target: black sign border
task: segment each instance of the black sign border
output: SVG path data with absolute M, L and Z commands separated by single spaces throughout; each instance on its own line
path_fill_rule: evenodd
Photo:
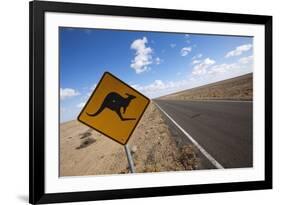
M 88 100 L 87 101 L 85 105 L 81 111 L 77 118 L 77 120 L 85 125 L 86 125 L 99 132 L 109 138 L 122 145 L 126 145 L 131 137 L 134 131 L 141 119 L 145 111 L 150 103 L 150 99 L 132 87 L 117 77 L 115 76 L 111 73 L 107 71 L 102 75 L 102 76 L 95 89 L 92 93 Z M 136 92 L 147 100 L 147 102 L 144 108 L 144 109 L 141 114 L 135 125 L 131 131 L 125 143 L 124 144 L 120 142 L 112 137 L 90 125 L 79 119 L 82 114 L 92 98 L 96 92 L 102 81 L 106 75 L 109 75 L 120 82 Z

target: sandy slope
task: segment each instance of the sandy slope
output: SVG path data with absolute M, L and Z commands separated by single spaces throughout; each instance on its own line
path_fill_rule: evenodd
M 160 97 L 159 99 L 172 100 L 252 100 L 253 96 L 253 74 L 251 73 L 245 75 L 225 80 L 195 88 L 186 90 L 179 92 Z
M 123 146 L 100 134 L 77 121 L 70 121 L 60 125 L 60 176 L 78 176 L 85 175 L 108 174 L 113 174 L 128 173 L 128 163 Z M 137 172 L 143 172 L 166 171 L 191 169 L 195 168 L 195 155 L 189 147 L 186 153 L 185 153 L 178 149 L 170 135 L 168 128 L 164 122 L 158 110 L 153 103 L 151 103 L 130 139 L 129 144 L 134 153 L 133 156 Z M 188 162 L 192 161 L 189 166 L 185 156 L 189 157 Z

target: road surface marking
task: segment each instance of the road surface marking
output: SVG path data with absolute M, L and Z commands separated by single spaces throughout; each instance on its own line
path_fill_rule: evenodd
M 240 101 L 236 100 L 238 101 L 232 100 L 185 100 L 188 102 L 215 102 L 230 103 L 253 103 L 253 101 Z M 167 99 L 163 100 L 159 99 L 159 101 L 182 101 L 180 100 L 171 100 Z
M 155 103 L 158 108 L 175 124 L 187 137 L 200 151 L 217 169 L 224 169 L 224 167 L 211 156 L 197 141 L 188 133 L 178 124 L 160 107 L 157 103 Z
M 238 101 L 232 100 L 189 100 L 189 102 L 215 102 L 230 103 L 253 103 L 253 101 L 240 101 L 236 100 Z

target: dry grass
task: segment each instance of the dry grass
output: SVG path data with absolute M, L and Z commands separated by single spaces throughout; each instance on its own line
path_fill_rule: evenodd
M 133 146 L 139 147 L 138 151 L 136 152 L 134 156 L 136 167 L 137 172 L 158 172 L 171 171 L 188 170 L 181 159 L 181 157 L 185 155 L 182 150 L 177 147 L 166 124 L 159 111 L 152 102 L 146 115 L 136 131 L 134 135 L 139 136 L 132 138 L 129 144 Z
M 188 170 L 194 170 L 198 168 L 200 161 L 198 157 L 198 155 L 195 148 L 191 145 L 186 145 L 182 147 L 180 153 L 180 158 L 179 156 L 180 161 L 187 171 Z
M 96 141 L 96 140 L 90 137 L 85 137 L 87 138 L 83 138 L 83 140 L 80 145 L 81 146 L 79 146 L 75 149 L 80 149 L 88 147 L 90 145 Z

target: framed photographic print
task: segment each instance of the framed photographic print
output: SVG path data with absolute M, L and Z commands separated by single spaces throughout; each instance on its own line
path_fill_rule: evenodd
M 30 204 L 130 198 L 265 189 L 272 189 L 272 17 L 270 16 L 129 7 L 68 3 L 31 1 L 30 7 Z

